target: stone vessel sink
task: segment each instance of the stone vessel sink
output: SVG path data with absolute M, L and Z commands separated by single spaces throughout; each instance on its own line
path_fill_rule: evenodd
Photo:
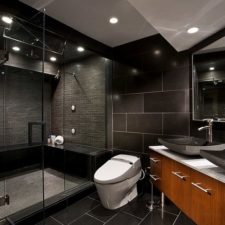
M 202 150 L 200 151 L 200 155 L 208 160 L 219 167 L 223 168 L 225 171 L 225 150 L 216 151 Z
M 225 148 L 225 144 L 217 142 L 214 142 L 210 143 L 204 139 L 193 137 L 184 137 L 180 138 L 158 138 L 158 142 L 165 146 L 171 150 L 181 154 L 193 156 L 191 155 L 200 155 L 200 151 L 201 149 L 208 150 L 224 150 Z

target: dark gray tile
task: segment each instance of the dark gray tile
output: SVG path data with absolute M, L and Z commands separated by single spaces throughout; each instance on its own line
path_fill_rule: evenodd
M 149 211 L 146 206 L 147 202 L 150 198 L 150 195 L 147 194 L 141 197 L 141 198 L 139 197 L 134 200 L 126 205 L 123 209 L 122 211 L 130 214 L 142 219 L 143 218 L 149 213 Z
M 140 223 L 140 225 L 173 225 L 173 223 L 176 217 L 176 215 L 171 214 L 163 212 L 158 210 L 153 210 L 155 211 L 150 212 L 150 214 L 145 218 L 143 222 Z
M 162 132 L 162 114 L 128 114 L 127 117 L 127 128 L 128 132 L 135 132 L 146 133 L 150 133 L 161 134 Z
M 126 129 L 126 114 L 113 114 L 113 130 L 116 131 L 125 131 Z
M 61 223 L 57 222 L 57 221 L 50 217 L 48 218 L 46 218 L 46 219 L 42 221 L 35 225 L 61 225 Z
M 94 192 L 90 194 L 89 197 L 98 201 L 100 201 L 99 196 L 97 192 Z
M 69 225 L 101 225 L 104 223 L 88 215 L 84 215 Z
M 182 91 L 176 91 L 162 92 L 145 94 L 144 97 L 144 111 L 147 112 L 185 112 L 186 110 L 186 94 L 185 90 L 180 90 Z
M 175 113 L 173 114 L 164 114 L 163 117 L 163 134 L 166 135 L 189 135 L 189 131 L 190 115 L 189 113 Z
M 66 225 L 70 223 L 79 217 L 83 214 L 87 212 L 92 209 L 98 205 L 99 205 L 99 202 L 95 200 L 93 200 L 89 198 L 85 198 L 71 205 L 65 209 L 53 215 L 52 217 L 59 221 L 63 224 Z
M 133 74 L 132 74 L 127 78 L 126 85 L 126 92 L 129 93 L 151 92 L 157 91 L 161 91 L 162 89 L 162 73 L 160 72 L 148 72 L 142 73 L 144 72 L 140 72 L 136 69 L 133 69 Z
M 144 98 L 143 94 L 130 94 L 128 95 L 119 95 L 113 96 L 113 109 L 114 113 L 139 112 L 143 112 L 144 105 L 143 107 L 144 102 Z
M 173 90 L 184 89 L 188 89 L 189 87 L 189 67 L 182 67 L 184 68 L 180 68 L 169 71 L 164 72 L 163 75 L 163 90 Z
M 157 135 L 153 134 L 144 134 L 144 152 L 149 153 L 149 146 L 159 145 L 158 138 L 162 137 L 162 135 L 158 135 L 157 133 Z
M 114 141 L 113 144 L 113 148 L 128 150 L 132 151 L 141 152 L 142 152 L 143 145 L 143 141 L 142 134 L 137 133 L 133 133 L 117 132 L 113 132 Z
M 185 214 L 181 212 L 176 221 L 174 224 L 175 225 L 196 225 L 196 223 L 195 223 L 185 215 Z
M 140 221 L 139 219 L 130 215 L 120 212 L 119 214 L 114 217 L 108 222 L 104 225 L 123 225 L 127 224 L 132 225 L 138 225 Z
M 88 214 L 95 217 L 96 218 L 104 222 L 105 222 L 114 216 L 118 211 L 119 210 L 110 210 L 105 208 L 101 205 L 99 205 L 99 206 L 90 211 Z

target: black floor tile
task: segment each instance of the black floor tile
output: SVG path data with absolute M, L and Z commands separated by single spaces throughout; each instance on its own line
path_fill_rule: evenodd
M 155 210 L 151 212 L 150 212 L 148 216 L 144 219 L 145 220 L 141 222 L 140 225 L 173 225 L 174 220 L 175 222 L 176 217 L 177 216 L 169 213 L 163 212 L 159 210 Z
M 107 225 L 138 225 L 140 223 L 140 219 L 137 218 L 122 212 L 119 213 L 109 221 L 106 223 L 104 224 Z
M 141 198 L 139 197 L 134 200 L 126 205 L 122 210 L 123 211 L 133 215 L 137 217 L 142 219 L 143 218 L 149 213 L 149 211 L 146 206 L 147 202 L 148 201 L 150 196 L 148 195 L 150 194 L 147 194 L 141 197 Z
M 83 214 L 84 214 L 94 208 L 98 205 L 99 205 L 99 202 L 95 200 L 89 198 L 85 198 L 71 205 L 65 209 L 59 212 L 58 212 L 51 217 L 53 217 L 57 220 L 61 222 L 62 224 L 66 225 L 72 222 Z
M 185 213 L 180 213 L 175 223 L 173 224 L 176 225 L 196 225 L 196 223 L 195 223 L 184 214 Z
M 88 215 L 84 215 L 69 225 L 101 225 L 104 223 L 102 222 L 101 222 L 98 220 Z
M 178 215 L 180 211 L 181 210 L 177 208 L 171 201 L 167 200 L 166 201 L 164 205 L 164 208 L 160 210 L 167 212 Z
M 35 225 L 61 225 L 61 224 L 50 217 L 48 218 L 46 218 L 46 219 L 42 221 Z
M 97 192 L 94 192 L 90 194 L 89 197 L 98 201 L 100 201 L 100 199 Z
M 101 205 L 98 206 L 88 213 L 89 215 L 93 216 L 102 221 L 105 222 L 114 216 L 118 211 L 119 210 L 109 210 L 105 208 Z

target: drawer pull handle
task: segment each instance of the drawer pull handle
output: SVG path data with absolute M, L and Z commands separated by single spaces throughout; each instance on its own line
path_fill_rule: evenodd
M 159 160 L 155 158 L 151 158 L 150 156 L 150 161 L 152 161 L 153 163 L 157 163 L 161 160 Z
M 212 189 L 206 189 L 200 186 L 202 184 L 200 183 L 196 183 L 192 182 L 191 184 L 202 191 L 209 194 L 211 193 L 209 191 Z
M 160 180 L 160 178 L 158 176 L 150 174 L 150 178 L 155 181 Z
M 186 177 L 189 177 L 187 176 L 183 176 L 182 177 L 181 172 L 176 172 L 172 171 L 172 174 L 183 180 L 185 180 Z

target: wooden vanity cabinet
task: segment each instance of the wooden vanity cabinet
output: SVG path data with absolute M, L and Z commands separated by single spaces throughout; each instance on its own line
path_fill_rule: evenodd
M 151 169 L 151 175 L 155 175 L 152 178 L 160 178 L 155 180 L 153 179 L 153 184 L 160 190 L 178 207 L 198 225 L 225 225 L 225 184 L 218 181 L 180 163 L 174 160 L 155 152 L 151 152 L 151 157 L 150 161 Z
M 159 154 L 153 151 L 151 151 L 150 154 L 150 179 L 151 181 L 154 185 L 155 186 L 160 190 L 163 191 L 161 190 L 161 186 L 162 176 L 161 178 L 162 172 L 162 166 L 161 168 L 162 163 L 162 159 L 163 157 Z

